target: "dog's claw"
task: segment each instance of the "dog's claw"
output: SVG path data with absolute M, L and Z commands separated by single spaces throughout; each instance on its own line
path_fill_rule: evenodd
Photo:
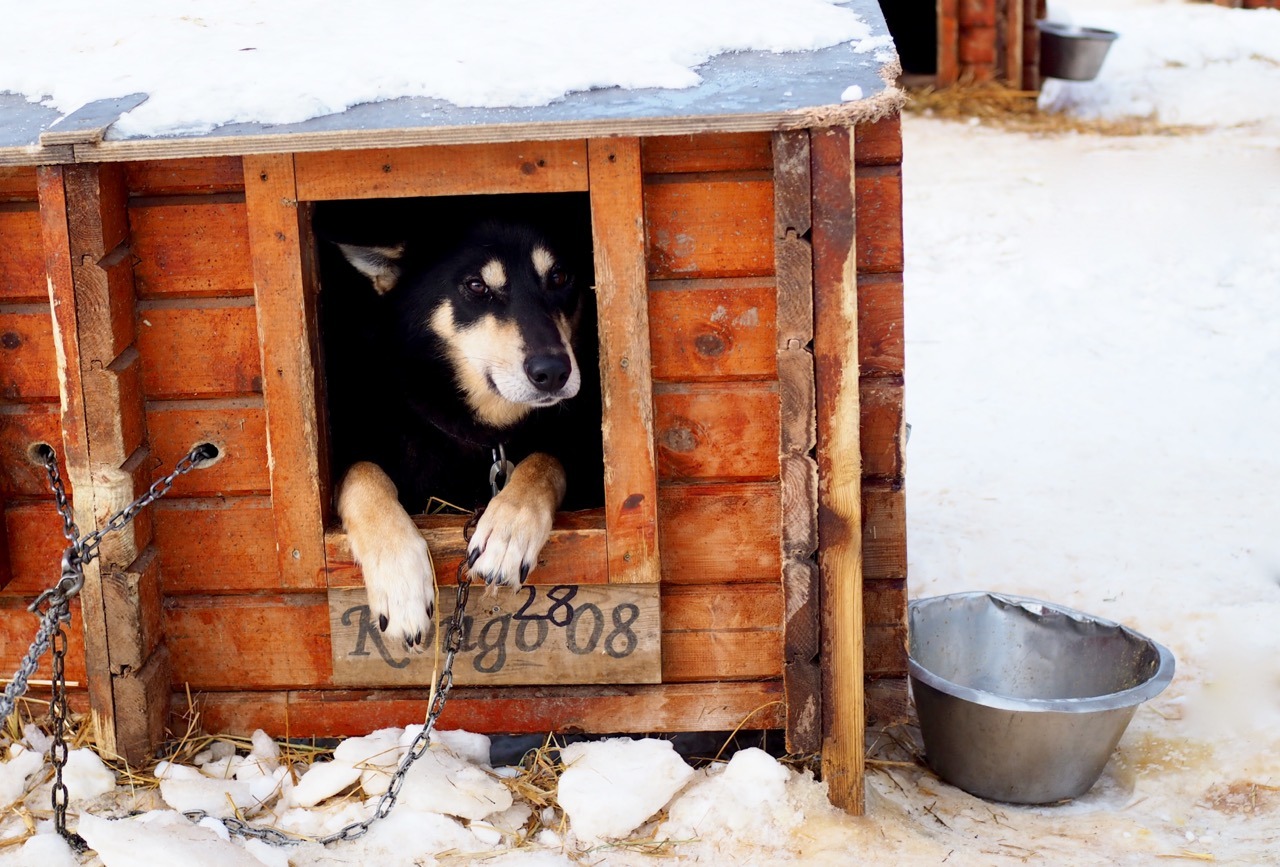
M 468 559 L 468 566 L 470 567 L 474 566 L 482 554 L 482 550 L 479 548 L 474 548 L 469 552 Z
M 388 627 L 389 623 L 389 619 L 387 615 L 383 614 L 384 615 L 379 615 L 379 625 L 380 631 L 385 633 Z
M 531 571 L 532 565 L 526 562 L 521 564 L 520 569 L 520 583 L 523 584 Z

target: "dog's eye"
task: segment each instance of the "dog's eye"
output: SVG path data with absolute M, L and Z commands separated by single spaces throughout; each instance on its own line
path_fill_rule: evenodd
M 483 279 L 476 277 L 469 277 L 463 281 L 463 287 L 471 294 L 478 297 L 483 296 L 488 294 L 489 288 Z
M 559 265 L 555 265 L 547 274 L 547 281 L 550 286 L 556 288 L 563 288 L 569 281 L 569 275 L 567 271 Z

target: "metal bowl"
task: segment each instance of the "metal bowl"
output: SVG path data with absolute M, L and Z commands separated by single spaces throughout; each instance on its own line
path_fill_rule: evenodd
M 1120 624 L 1036 599 L 985 592 L 970 592 L 914 600 L 909 607 L 911 684 L 928 762 L 940 777 L 972 794 L 992 800 L 1029 804 L 1047 803 L 1079 797 L 1095 783 L 1139 704 L 1160 694 L 1174 677 L 1175 657 L 1162 645 Z
M 1098 74 L 1113 42 L 1120 36 L 1117 32 L 1097 28 L 1083 27 L 1041 20 L 1036 22 L 1040 33 L 1040 72 L 1044 76 L 1068 80 L 1083 81 L 1093 80 Z

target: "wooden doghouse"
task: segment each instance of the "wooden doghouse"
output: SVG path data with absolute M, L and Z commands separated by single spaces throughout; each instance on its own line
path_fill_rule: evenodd
M 1040 86 L 1039 63 L 1039 35 L 1035 22 L 1046 17 L 1046 0 L 883 0 L 884 13 L 899 50 L 907 80 L 944 87 L 961 82 L 1002 81 L 1025 90 L 1038 90 Z
M 104 543 L 76 605 L 69 676 L 101 719 L 104 744 L 136 762 L 156 750 L 194 703 L 205 730 L 299 737 L 351 735 L 422 720 L 432 662 L 407 663 L 368 626 L 358 574 L 332 512 L 319 341 L 312 203 L 329 200 L 484 194 L 579 193 L 590 206 L 599 312 L 606 460 L 604 509 L 561 516 L 529 589 L 491 599 L 473 595 L 471 629 L 442 725 L 486 732 L 629 732 L 781 728 L 792 751 L 820 751 L 835 802 L 860 811 L 864 722 L 900 719 L 905 705 L 906 575 L 903 448 L 901 143 L 894 73 L 841 46 L 801 55 L 729 54 L 704 66 L 702 87 L 680 92 L 592 91 L 539 110 L 463 110 L 417 100 L 375 105 L 285 128 L 240 127 L 182 139 L 113 139 L 109 123 L 138 99 L 93 104 L 63 119 L 22 99 L 0 96 L 0 484 L 7 541 L 0 545 L 0 664 L 12 671 L 35 629 L 25 605 L 54 580 L 63 539 L 42 470 L 28 458 L 33 443 L 52 443 L 63 457 L 81 530 L 96 528 L 201 441 L 221 448 L 217 463 L 180 478 L 170 494 Z M 448 608 L 462 518 L 422 518 Z M 884 33 L 874 3 L 853 4 Z M 840 102 L 855 82 L 864 97 Z

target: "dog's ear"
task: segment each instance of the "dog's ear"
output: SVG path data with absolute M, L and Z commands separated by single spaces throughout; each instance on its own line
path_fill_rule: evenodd
M 384 294 L 394 288 L 401 275 L 400 261 L 404 255 L 405 245 L 402 243 L 391 246 L 363 246 L 341 243 L 336 243 L 349 263 L 358 271 L 370 279 L 376 292 L 380 295 Z

